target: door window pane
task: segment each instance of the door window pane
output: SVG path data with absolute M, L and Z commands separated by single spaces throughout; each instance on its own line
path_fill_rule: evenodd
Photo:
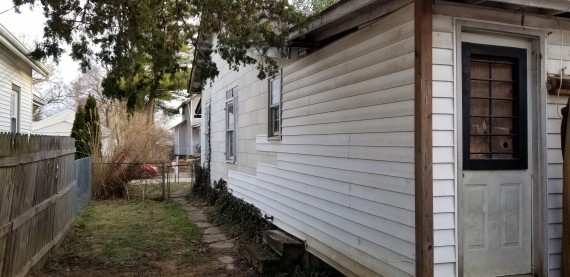
M 472 58 L 471 79 L 470 120 L 471 135 L 477 136 L 471 139 L 470 147 L 471 159 L 491 159 L 495 158 L 506 159 L 515 159 L 516 157 L 513 146 L 513 136 L 494 136 L 500 134 L 511 135 L 515 135 L 514 128 L 514 121 L 516 118 L 514 111 L 514 106 L 516 98 L 513 94 L 513 85 L 512 81 L 514 63 L 501 58 L 474 56 Z M 479 136 L 487 134 L 488 138 Z M 488 79 L 486 80 L 476 80 L 478 79 Z
M 526 50 L 522 49 L 467 43 L 463 43 L 463 58 L 464 66 L 468 66 L 463 71 L 464 94 L 463 106 L 465 110 L 463 131 L 464 137 L 464 169 L 506 169 L 527 168 L 526 155 L 526 89 L 526 79 L 522 77 L 526 75 Z

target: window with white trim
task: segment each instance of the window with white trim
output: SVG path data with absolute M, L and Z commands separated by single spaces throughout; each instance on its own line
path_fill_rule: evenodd
M 236 162 L 236 130 L 237 115 L 236 111 L 237 101 L 237 87 L 234 87 L 226 92 L 225 115 L 226 122 L 225 126 L 226 132 L 226 158 L 227 162 Z
M 209 154 L 210 148 L 210 106 L 208 102 L 207 106 L 208 105 L 205 110 L 204 123 L 204 134 L 205 138 L 204 145 L 204 160 L 209 160 L 210 158 L 210 152 Z
M 277 76 L 276 78 L 269 80 L 269 92 L 268 119 L 268 137 L 277 138 L 280 136 L 281 124 L 281 77 Z
M 13 133 L 17 133 L 20 131 L 19 128 L 20 119 L 19 113 L 20 115 L 19 106 L 19 100 L 20 96 L 21 88 L 15 85 L 12 85 L 11 99 L 10 110 L 10 118 L 11 132 Z

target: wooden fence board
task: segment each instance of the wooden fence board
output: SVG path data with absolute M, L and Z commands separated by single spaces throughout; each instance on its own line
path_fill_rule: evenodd
M 0 238 L 2 238 L 8 235 L 12 230 L 13 223 L 11 222 L 9 222 L 9 223 L 5 225 L 0 227 Z
M 46 255 L 55 244 L 61 239 L 71 223 L 73 218 L 72 211 L 74 160 L 74 139 L 65 137 L 54 137 L 0 133 L 0 179 L 7 181 L 0 183 L 0 276 L 25 276 L 29 270 L 37 264 L 41 265 Z

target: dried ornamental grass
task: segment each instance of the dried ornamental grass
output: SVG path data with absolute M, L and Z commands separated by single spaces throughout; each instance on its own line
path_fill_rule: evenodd
M 119 198 L 125 197 L 126 191 L 126 186 L 131 180 L 136 179 L 139 168 L 142 163 L 154 163 L 168 160 L 168 155 L 170 147 L 169 142 L 169 135 L 167 130 L 157 125 L 149 125 L 145 112 L 136 112 L 128 114 L 125 109 L 115 109 L 109 121 L 109 133 L 106 139 L 108 145 L 104 154 L 94 158 L 93 177 L 93 197 L 96 199 Z M 101 153 L 100 150 L 95 153 Z

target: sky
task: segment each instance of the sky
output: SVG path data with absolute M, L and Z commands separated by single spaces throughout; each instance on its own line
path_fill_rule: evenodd
M 33 45 L 33 42 L 41 40 L 43 35 L 43 25 L 46 19 L 43 15 L 41 7 L 37 6 L 31 11 L 28 5 L 20 7 L 21 12 L 20 14 L 16 13 L 14 9 L 10 9 L 13 5 L 12 0 L 0 0 L 0 23 L 21 41 L 28 45 Z M 79 74 L 79 65 L 71 59 L 68 55 L 64 55 L 61 60 L 57 68 L 60 72 L 64 82 L 68 83 L 74 80 Z M 21 38 L 25 36 L 25 40 Z

